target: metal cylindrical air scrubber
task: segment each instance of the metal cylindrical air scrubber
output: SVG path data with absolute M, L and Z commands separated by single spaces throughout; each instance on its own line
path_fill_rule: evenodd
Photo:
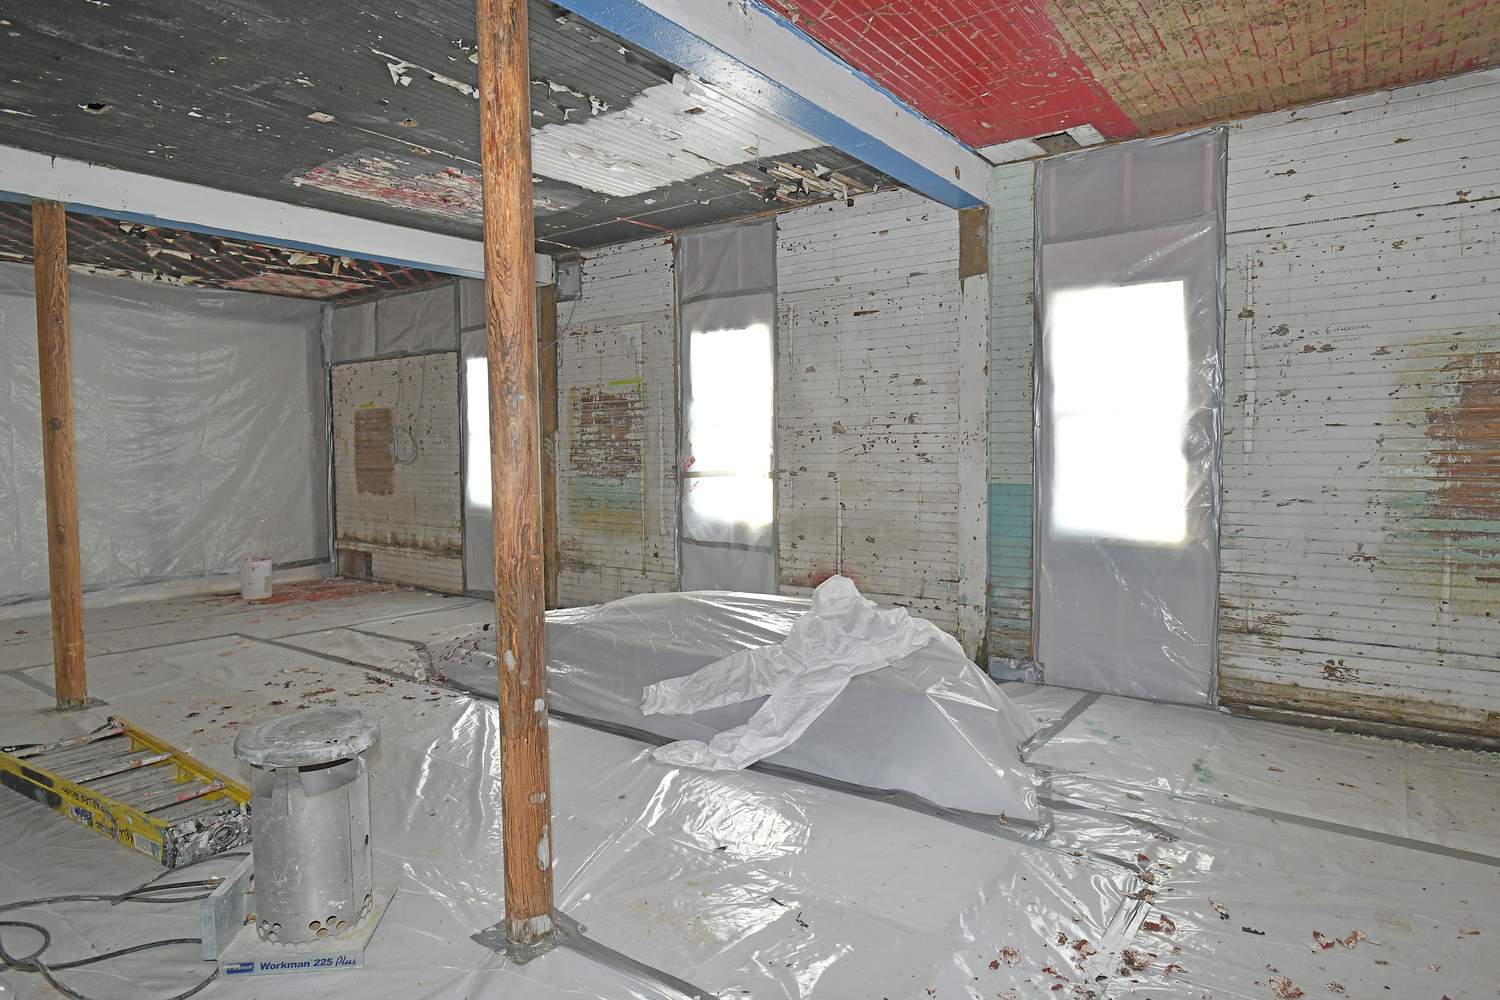
M 261 940 L 293 944 L 340 936 L 358 927 L 373 906 L 370 857 L 368 777 L 363 753 L 379 741 L 379 726 L 352 709 L 324 708 L 290 712 L 259 720 L 240 732 L 235 742 L 235 755 L 252 766 L 251 803 L 256 927 Z

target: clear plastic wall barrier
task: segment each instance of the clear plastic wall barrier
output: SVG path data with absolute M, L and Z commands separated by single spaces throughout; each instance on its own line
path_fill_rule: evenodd
M 1211 702 L 1215 676 L 1219 521 L 1219 453 L 1222 381 L 1224 132 L 1215 130 L 1058 157 L 1041 163 L 1037 180 L 1038 356 L 1037 373 L 1036 654 L 1050 683 L 1171 701 Z
M 681 404 L 680 479 L 680 585 L 683 590 L 711 589 L 774 594 L 778 588 L 775 534 L 774 450 L 775 356 L 775 221 L 767 219 L 685 232 L 678 237 L 677 263 Z
M 188 578 L 235 569 L 241 557 L 270 557 L 278 564 L 328 559 L 326 395 L 318 303 L 270 295 L 193 289 L 75 273 L 70 276 L 74 424 L 83 581 L 87 590 Z M 47 594 L 48 581 L 33 273 L 30 266 L 0 264 L 0 596 L 0 601 Z

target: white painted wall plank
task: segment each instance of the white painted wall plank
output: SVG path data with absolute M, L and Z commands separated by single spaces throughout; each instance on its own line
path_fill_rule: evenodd
M 859 197 L 853 207 L 821 205 L 778 216 L 778 516 L 782 593 L 803 593 L 840 567 L 875 601 L 906 606 L 952 633 L 958 631 L 961 587 L 959 567 L 962 357 L 957 213 L 905 190 Z
M 1500 460 L 1500 218 L 1493 208 L 1500 193 L 1500 73 L 1490 71 L 1248 120 L 1232 127 L 1230 154 L 1220 698 L 1500 735 L 1500 630 Z
M 337 364 L 331 368 L 337 547 L 370 552 L 374 579 L 457 593 L 464 589 L 463 573 L 457 354 L 449 352 L 411 357 Z M 354 414 L 363 407 L 390 407 L 394 426 L 409 429 L 417 446 L 416 460 L 410 465 L 394 464 L 394 492 L 387 494 L 361 493 L 357 488 L 354 458 Z
M 672 242 L 658 238 L 584 254 L 581 300 L 558 303 L 559 348 L 558 505 L 560 555 L 559 600 L 565 606 L 591 605 L 637 593 L 674 590 L 676 579 L 676 489 L 675 318 Z M 612 457 L 597 437 L 590 437 L 580 422 L 602 414 L 618 415 L 630 438 L 634 459 Z M 589 410 L 582 409 L 584 396 L 594 401 Z

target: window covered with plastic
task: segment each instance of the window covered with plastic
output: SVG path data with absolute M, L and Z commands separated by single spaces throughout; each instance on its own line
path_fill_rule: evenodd
M 1212 700 L 1216 654 L 1221 374 L 1224 138 L 1220 129 L 1185 136 L 1139 142 L 1044 160 L 1037 179 L 1038 314 L 1035 653 L 1050 683 L 1198 704 Z
M 685 232 L 678 237 L 677 274 L 679 307 L 680 421 L 680 589 L 775 593 L 777 589 L 774 470 L 775 365 L 775 220 L 766 219 Z

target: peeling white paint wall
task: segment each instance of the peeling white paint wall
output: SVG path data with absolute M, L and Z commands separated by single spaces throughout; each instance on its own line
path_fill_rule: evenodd
M 958 213 L 907 191 L 895 189 L 778 215 L 778 524 L 782 593 L 805 593 L 840 567 L 878 602 L 905 606 L 976 645 L 983 632 L 987 542 L 988 286 L 982 274 L 960 286 Z M 674 284 L 670 241 L 655 239 L 585 255 L 582 300 L 558 303 L 560 339 L 558 472 L 561 601 L 572 606 L 675 587 L 676 457 Z
M 564 607 L 593 604 L 633 594 L 676 589 L 676 466 L 675 307 L 672 243 L 656 238 L 583 255 L 581 300 L 558 302 L 559 345 L 557 458 L 560 567 L 559 598 Z
M 967 276 L 961 286 L 962 303 L 956 361 L 959 375 L 958 476 L 959 493 L 958 550 L 957 637 L 971 658 L 980 656 L 986 645 L 988 591 L 988 428 L 989 278 L 987 273 Z
M 1500 736 L 1500 421 L 1500 131 L 1500 73 L 1491 71 L 1254 118 L 1230 131 L 1220 695 L 1220 700 Z
M 778 520 L 782 593 L 804 593 L 841 567 L 872 600 L 905 606 L 950 632 L 959 631 L 960 565 L 961 367 L 974 352 L 964 348 L 956 212 L 902 189 L 859 197 L 852 208 L 840 202 L 791 211 L 778 216 Z
M 455 593 L 464 590 L 463 573 L 457 354 L 447 352 L 334 365 L 331 369 L 337 548 L 370 553 L 372 579 Z M 361 489 L 356 469 L 356 416 L 361 409 L 391 409 L 393 425 L 411 434 L 397 442 L 396 451 L 404 458 L 416 452 L 410 465 L 392 461 L 392 489 L 387 493 Z

